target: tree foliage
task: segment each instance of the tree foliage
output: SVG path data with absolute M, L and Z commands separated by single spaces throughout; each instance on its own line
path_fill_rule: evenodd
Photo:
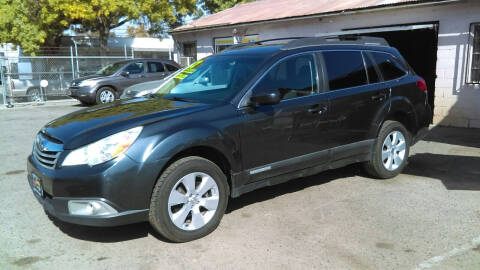
M 40 45 L 45 44 L 50 46 L 54 46 L 58 44 L 63 30 L 69 26 L 69 20 L 63 12 L 59 11 L 53 0 L 0 0 L 0 43 L 11 43 L 21 46 L 25 54 L 34 54 L 40 47 Z
M 167 22 L 174 22 L 179 14 L 187 14 L 193 12 L 196 6 L 196 0 L 179 0 L 175 1 L 165 0 L 50 0 L 57 1 L 61 10 L 65 10 L 70 18 L 75 22 L 79 23 L 86 29 L 98 32 L 102 51 L 106 51 L 108 37 L 111 29 L 118 27 L 129 21 L 134 20 L 145 19 L 152 23 Z
M 216 13 L 234 6 L 238 4 L 240 4 L 254 1 L 256 0 L 202 0 L 202 8 L 209 12 L 210 13 Z
M 158 25 L 174 25 L 181 17 L 195 12 L 197 1 L 192 0 L 67 0 L 0 0 L 0 43 L 12 43 L 21 46 L 25 53 L 34 53 L 42 45 L 60 37 L 63 31 L 68 28 L 70 24 L 80 24 L 85 31 L 98 32 L 101 49 L 105 52 L 110 30 L 119 26 L 131 20 L 144 20 L 155 26 L 157 31 L 164 29 Z

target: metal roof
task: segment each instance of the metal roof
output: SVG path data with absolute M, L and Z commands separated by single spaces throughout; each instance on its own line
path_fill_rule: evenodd
M 172 30 L 172 33 L 220 27 L 225 26 L 232 26 L 252 23 L 278 20 L 299 17 L 297 18 L 326 14 L 337 13 L 367 9 L 372 9 L 393 6 L 403 6 L 427 3 L 454 2 L 460 0 L 261 0 L 237 5 L 231 8 L 222 11 L 196 20 L 189 24 L 178 27 Z

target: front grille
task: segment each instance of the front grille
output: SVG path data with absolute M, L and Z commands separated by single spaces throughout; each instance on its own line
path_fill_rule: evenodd
M 42 165 L 48 168 L 54 168 L 56 164 L 58 158 L 61 153 L 62 145 L 51 141 L 45 136 L 39 133 L 35 141 L 33 149 L 33 155 L 38 162 Z

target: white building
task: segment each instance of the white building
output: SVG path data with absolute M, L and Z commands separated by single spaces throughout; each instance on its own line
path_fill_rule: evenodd
M 178 61 L 182 57 L 191 57 L 198 59 L 208 56 L 236 42 L 298 36 L 314 36 L 320 33 L 332 33 L 345 32 L 384 37 L 389 43 L 400 51 L 417 73 L 426 79 L 429 89 L 430 100 L 434 107 L 434 124 L 480 128 L 480 1 L 476 0 L 304 0 L 262 0 L 240 5 L 197 20 L 188 25 L 182 26 L 171 31 L 175 44 L 174 59 Z

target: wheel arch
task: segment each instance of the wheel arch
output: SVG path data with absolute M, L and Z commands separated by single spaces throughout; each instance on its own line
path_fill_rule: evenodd
M 119 93 L 119 91 L 117 87 L 116 87 L 112 84 L 104 84 L 106 85 L 101 85 L 96 88 L 95 93 L 99 90 L 104 87 L 107 87 L 112 89 L 116 92 Z
M 377 137 L 384 122 L 388 120 L 397 121 L 404 125 L 409 132 L 410 132 L 412 136 L 416 134 L 418 130 L 418 118 L 415 112 L 414 105 L 405 97 L 398 97 L 390 99 L 390 102 L 386 103 L 385 106 L 380 109 L 376 116 L 374 123 L 371 128 L 369 137 L 373 138 Z
M 226 176 L 230 192 L 232 185 L 232 172 L 238 170 L 240 165 L 237 161 L 235 153 L 237 147 L 233 139 L 212 128 L 203 127 L 205 128 L 193 128 L 174 133 L 165 138 L 157 138 L 154 146 L 147 146 L 143 145 L 141 149 L 136 149 L 131 152 L 136 152 L 133 158 L 138 161 L 143 160 L 151 166 L 157 166 L 156 177 L 151 186 L 152 191 L 162 173 L 174 162 L 182 158 L 189 156 L 196 156 L 204 158 L 211 161 L 217 165 Z M 147 157 L 143 156 L 144 147 L 152 149 Z
M 27 96 L 30 92 L 30 91 L 35 90 L 40 90 L 40 86 L 31 86 L 27 88 L 26 92 Z

